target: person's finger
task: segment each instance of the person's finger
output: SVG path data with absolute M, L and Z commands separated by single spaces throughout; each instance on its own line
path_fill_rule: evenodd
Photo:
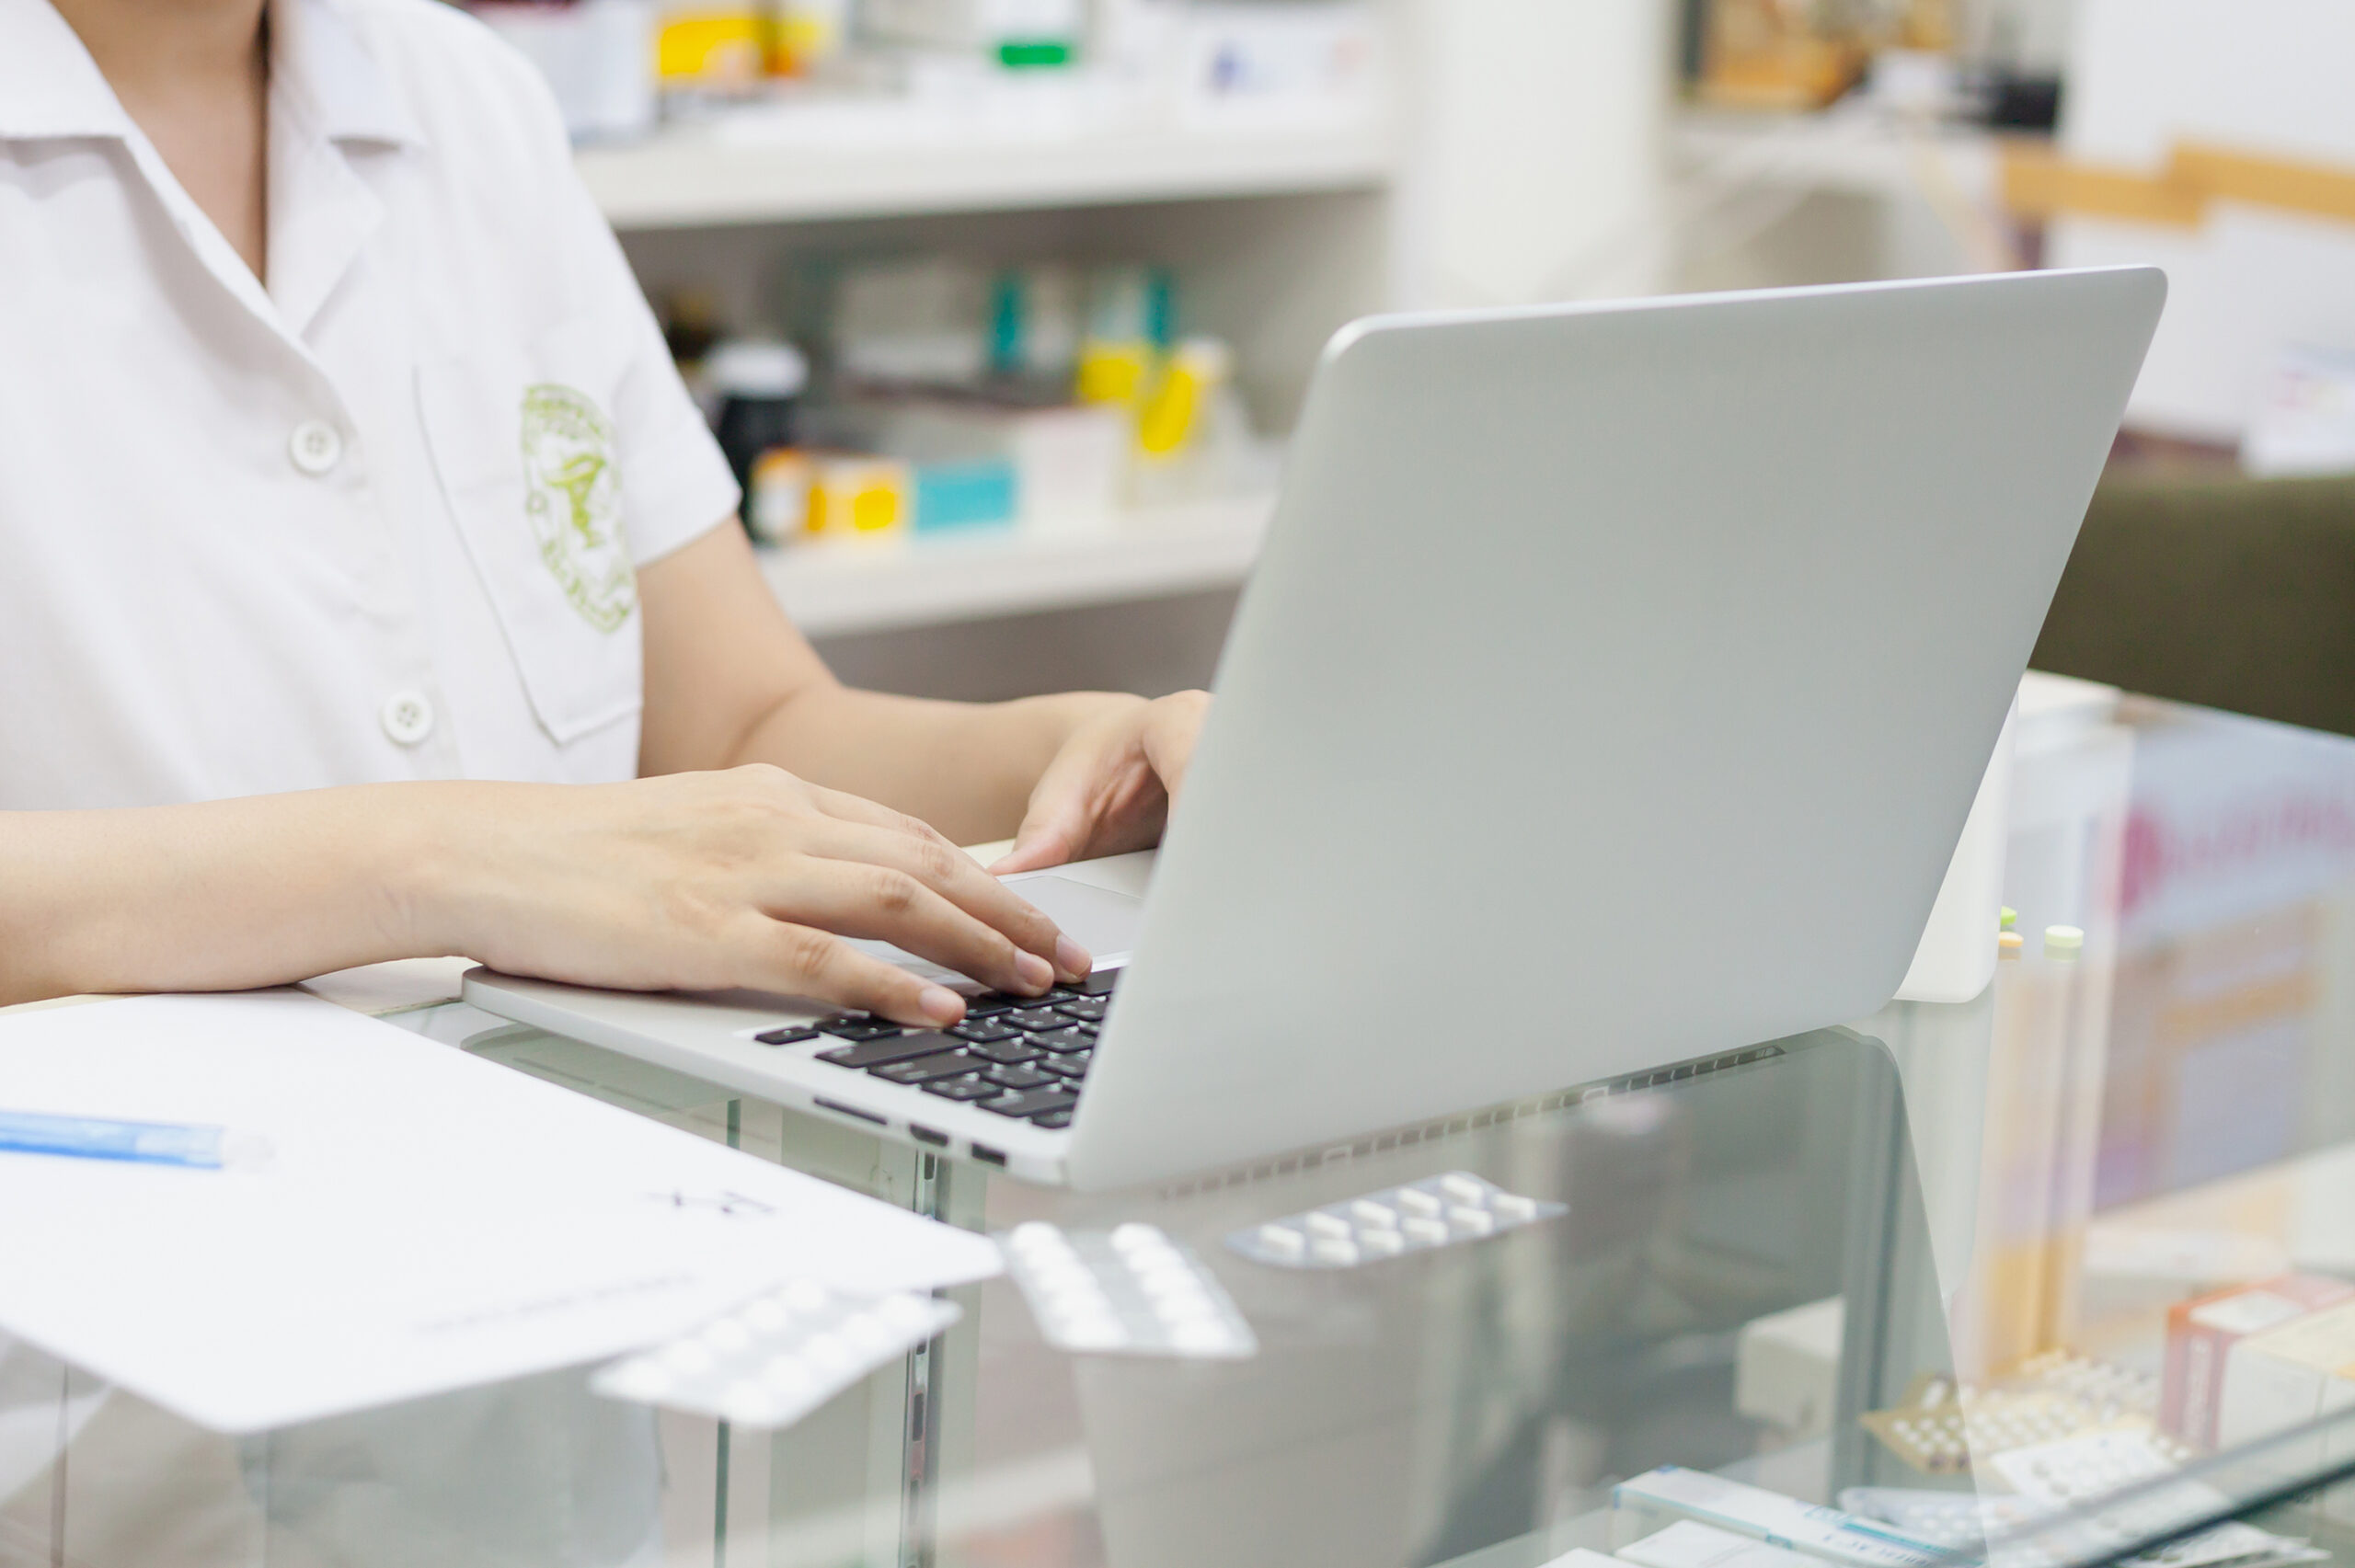
M 914 955 L 957 970 L 998 990 L 1028 996 L 1046 991 L 1057 976 L 1048 960 L 1017 947 L 1011 940 L 905 871 L 889 865 L 856 861 L 814 858 L 799 860 L 764 904 L 775 917 L 847 936 L 888 941 Z
M 1046 981 L 1035 986 L 1017 984 L 1014 990 L 1041 990 L 1055 979 L 1074 981 L 1086 975 L 1093 960 L 1081 945 L 1062 932 L 1051 919 L 990 875 L 961 850 L 862 823 L 836 821 L 813 830 L 807 841 L 810 852 L 836 860 L 887 867 L 908 875 L 965 913 L 1007 938 L 1012 945 L 1039 959 L 1049 971 Z
M 1001 876 L 1067 864 L 1076 856 L 1076 843 L 1083 841 L 1084 827 L 1074 819 L 1077 812 L 1065 812 L 1043 821 L 1027 818 L 1012 848 L 987 867 L 990 875 Z
M 1145 706 L 1141 727 L 1114 729 L 1092 744 L 1073 745 L 1057 756 L 1035 789 L 1012 848 L 988 868 L 994 876 L 1040 869 L 1093 854 L 1147 846 L 1158 841 L 1169 803 L 1181 784 L 1210 697 L 1199 691 L 1176 693 Z
M 737 933 L 743 985 L 869 1013 L 902 1024 L 925 1027 L 947 1026 L 962 1018 L 966 1003 L 957 992 L 860 952 L 833 933 L 794 922 L 777 921 L 748 910 Z
M 1068 748 L 1057 756 L 1036 785 L 1011 850 L 988 867 L 990 875 L 1000 876 L 1067 864 L 1089 840 L 1100 783 L 1098 775 L 1107 763 L 1093 749 Z

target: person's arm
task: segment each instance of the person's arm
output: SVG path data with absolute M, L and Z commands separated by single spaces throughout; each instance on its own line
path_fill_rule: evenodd
M 386 785 L 141 809 L 0 812 L 0 1005 L 70 993 L 228 989 L 272 983 L 373 960 L 421 955 L 427 948 L 415 933 L 419 856 L 408 845 L 413 814 L 406 807 L 419 786 Z
M 1100 692 L 1063 693 L 991 704 L 926 701 L 847 689 L 836 681 L 769 592 L 740 528 L 729 523 L 641 570 L 648 684 L 640 772 L 649 775 L 767 761 L 815 782 L 897 807 L 965 843 L 1017 836 L 1017 846 L 997 869 L 1024 869 L 1154 844 L 1209 699 L 1197 691 L 1158 700 Z
M 273 984 L 380 959 L 460 954 L 512 972 L 615 988 L 711 990 L 747 987 L 865 1008 L 909 1024 L 942 1024 L 962 1015 L 962 998 L 848 946 L 840 937 L 881 937 L 1003 989 L 1031 995 L 1086 971 L 1087 955 L 934 831 L 906 816 L 761 766 L 594 786 L 467 783 L 390 784 L 143 809 L 0 813 L 0 1004 L 73 993 L 226 990 Z

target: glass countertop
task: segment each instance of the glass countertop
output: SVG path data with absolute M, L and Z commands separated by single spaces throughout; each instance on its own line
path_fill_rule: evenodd
M 1076 1235 L 1150 1223 L 1209 1266 L 1258 1340 L 1239 1361 L 1063 1353 L 1008 1278 L 945 1292 L 963 1315 L 936 1340 L 777 1431 L 602 1398 L 580 1368 L 240 1439 L 207 1434 L 19 1345 L 0 1355 L 0 1564 L 385 1563 L 1155 1567 L 1162 1564 L 1642 1568 L 2048 1567 L 2144 1554 L 2170 1568 L 2354 1560 L 2355 1444 L 2355 741 L 2092 692 L 2023 718 L 2010 791 L 2005 892 L 2021 941 L 1983 993 L 1964 1004 L 1894 1003 L 1873 1017 L 1729 1054 L 1713 1072 L 1597 1086 L 1154 1190 L 1089 1196 L 1030 1187 L 454 1004 L 405 1021 L 477 1054 L 966 1227 L 1001 1233 L 1040 1220 Z M 1495 1234 L 1341 1268 L 1281 1267 L 1238 1247 L 1264 1223 L 1458 1172 L 1563 1211 Z

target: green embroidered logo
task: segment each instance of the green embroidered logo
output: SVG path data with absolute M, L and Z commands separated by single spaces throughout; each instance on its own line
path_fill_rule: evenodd
M 585 395 L 561 384 L 543 383 L 527 387 L 522 404 L 522 443 L 525 472 L 526 509 L 541 556 L 576 610 L 597 630 L 610 634 L 626 622 L 636 605 L 635 575 L 620 523 L 618 476 L 613 459 L 612 427 L 603 413 Z

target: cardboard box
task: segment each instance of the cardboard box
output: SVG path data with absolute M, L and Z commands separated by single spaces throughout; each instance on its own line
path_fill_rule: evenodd
M 2281 1328 L 2322 1309 L 2355 1298 L 2355 1284 L 2315 1276 L 2289 1275 L 2253 1285 L 2238 1286 L 2177 1303 L 2168 1312 L 2159 1420 L 2164 1430 L 2203 1449 L 2218 1446 L 2220 1409 L 2231 1351 L 2243 1340 Z
M 2218 1422 L 2218 1446 L 2236 1448 L 2322 1417 L 2355 1412 L 2355 1299 L 2300 1317 L 2278 1328 L 2240 1338 L 2228 1351 Z M 2270 1444 L 2254 1466 L 2288 1478 L 2319 1472 L 2355 1455 L 2355 1421 L 2344 1421 L 2291 1444 Z M 2355 1518 L 2355 1491 L 2342 1486 L 2324 1504 L 2326 1516 L 2344 1520 Z

